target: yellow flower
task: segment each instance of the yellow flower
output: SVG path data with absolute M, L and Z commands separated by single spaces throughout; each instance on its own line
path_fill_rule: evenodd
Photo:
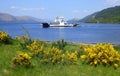
M 75 53 L 71 53 L 69 56 L 70 59 L 76 59 L 77 57 Z
M 17 56 L 12 59 L 14 60 L 12 60 L 15 65 L 27 66 L 30 65 L 31 61 L 30 63 L 30 58 L 31 58 L 28 54 L 21 51 L 19 51 Z
M 9 39 L 9 36 L 6 32 L 0 31 L 0 43 L 3 43 Z
M 109 61 L 113 62 L 114 61 L 113 57 L 109 57 Z
M 85 55 L 81 55 L 80 58 L 85 61 L 86 59 L 87 61 L 87 56 Z
M 90 53 L 90 58 L 92 58 L 96 57 L 96 54 L 94 53 Z
M 18 51 L 18 57 L 22 57 L 24 54 L 22 51 Z
M 107 60 L 105 59 L 103 59 L 102 62 L 106 64 L 107 64 Z
M 25 52 L 24 56 L 26 59 L 30 59 L 31 57 L 26 53 Z
M 115 63 L 114 66 L 114 68 L 118 68 L 118 64 Z
M 98 63 L 97 60 L 94 60 L 94 64 L 96 65 Z
M 94 64 L 97 65 L 95 64 L 101 63 L 105 65 L 112 65 L 117 66 L 116 64 L 114 65 L 114 63 L 119 63 L 120 61 L 120 56 L 119 52 L 115 50 L 112 44 L 106 43 L 101 43 L 94 45 L 90 45 L 86 47 L 83 47 L 83 49 L 86 54 L 85 56 L 81 56 L 82 59 L 86 59 L 86 55 L 87 57 L 89 65 L 90 64 Z
M 98 55 L 99 59 L 102 55 L 102 52 L 99 52 Z

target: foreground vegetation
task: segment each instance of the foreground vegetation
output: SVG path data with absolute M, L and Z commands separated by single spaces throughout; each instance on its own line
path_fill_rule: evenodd
M 118 46 L 114 47 L 110 44 L 106 44 L 88 45 L 72 44 L 64 42 L 64 40 L 62 40 L 54 42 L 47 42 L 36 40 L 30 40 L 28 37 L 24 36 L 17 37 L 16 39 L 11 39 L 8 34 L 7 36 L 9 37 L 7 38 L 6 35 L 1 35 L 6 37 L 4 38 L 8 40 L 7 41 L 3 39 L 1 39 L 0 46 L 0 52 L 1 50 L 0 57 L 0 76 L 42 76 L 119 76 L 120 74 L 120 70 L 119 63 L 120 65 L 119 58 L 120 60 L 119 55 L 120 47 Z M 112 53 L 113 54 L 109 57 L 107 58 L 113 57 L 113 60 L 109 60 L 103 55 L 105 54 L 101 54 L 100 58 L 96 57 L 99 56 L 94 54 L 96 53 L 100 53 L 102 52 L 108 55 L 109 55 L 110 52 L 107 51 L 111 51 Z M 102 58 L 105 59 L 106 59 L 105 64 L 104 66 L 104 61 L 102 64 Z M 87 53 L 87 51 L 92 49 L 94 51 L 92 52 Z M 96 59 L 98 60 L 96 63 Z M 117 66 L 113 66 L 116 65 L 117 63 Z M 90 65 L 89 63 L 90 61 Z

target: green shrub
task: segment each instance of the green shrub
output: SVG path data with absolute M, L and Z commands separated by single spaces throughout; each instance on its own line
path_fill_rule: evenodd
M 32 42 L 32 40 L 27 37 L 29 36 L 18 36 L 17 35 L 16 40 L 18 40 L 18 42 L 19 42 L 21 47 L 23 48 L 21 49 L 26 49 L 26 46 L 31 44 Z
M 57 41 L 52 43 L 52 46 L 62 50 L 64 50 L 64 49 L 67 44 L 68 43 L 64 41 L 64 39 Z

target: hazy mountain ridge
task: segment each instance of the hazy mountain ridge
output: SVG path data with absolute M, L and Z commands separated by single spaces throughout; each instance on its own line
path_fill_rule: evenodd
M 105 9 L 101 10 L 103 11 L 97 12 L 86 17 L 79 21 L 91 23 L 120 23 L 120 6 L 117 6 L 109 8 Z
M 83 19 L 74 18 L 67 21 L 67 22 L 72 23 L 86 22 L 87 23 L 120 23 L 120 6 L 114 6 L 116 7 L 112 7 L 104 9 L 98 12 L 96 12 L 83 18 Z M 0 13 L 0 22 L 50 22 L 48 20 L 35 18 L 30 16 L 15 16 L 5 13 Z
M 36 17 L 26 16 L 15 16 L 5 13 L 0 13 L 0 22 L 43 22 L 43 20 L 42 19 L 34 18 Z
M 16 21 L 16 18 L 13 16 L 9 14 L 4 13 L 0 13 L 0 21 Z

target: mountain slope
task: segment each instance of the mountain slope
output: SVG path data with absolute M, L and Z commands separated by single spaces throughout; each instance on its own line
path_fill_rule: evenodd
M 0 13 L 0 22 L 42 22 L 42 19 L 38 19 L 30 16 L 15 16 L 8 14 L 4 13 Z
M 35 17 L 25 16 L 16 16 L 16 20 L 18 21 L 25 22 L 40 22 L 41 20 L 42 19 L 33 18 Z
M 16 21 L 16 18 L 13 16 L 9 14 L 4 13 L 0 13 L 0 21 Z
M 108 8 L 96 13 L 91 15 L 86 18 L 86 17 L 82 19 L 84 22 L 97 23 L 120 23 L 120 6 L 116 6 L 114 7 Z

